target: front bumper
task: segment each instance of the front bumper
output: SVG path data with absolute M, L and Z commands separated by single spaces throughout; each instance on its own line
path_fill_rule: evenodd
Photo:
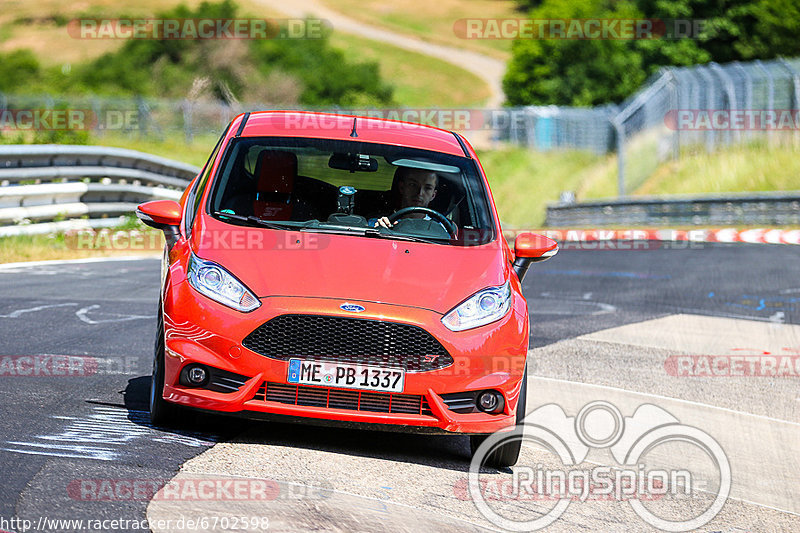
M 259 393 L 266 383 L 287 384 L 288 362 L 263 356 L 242 346 L 242 340 L 260 325 L 279 315 L 298 314 L 354 317 L 338 308 L 342 300 L 326 298 L 274 297 L 263 298 L 261 307 L 251 313 L 244 314 L 222 306 L 200 295 L 184 282 L 165 290 L 164 310 L 166 346 L 164 399 L 184 406 L 254 418 L 270 415 L 341 424 L 379 424 L 387 429 L 478 434 L 493 432 L 513 425 L 527 351 L 528 325 L 525 301 L 515 293 L 513 309 L 498 322 L 463 332 L 451 332 L 440 323 L 441 315 L 430 310 L 369 302 L 356 302 L 367 308 L 357 318 L 397 322 L 419 326 L 435 337 L 453 357 L 453 365 L 435 370 L 406 373 L 403 396 L 421 396 L 424 408 L 419 413 L 377 412 L 357 409 L 295 404 L 266 400 Z M 181 369 L 194 362 L 249 377 L 235 392 L 224 393 L 181 385 L 179 378 Z M 443 401 L 441 394 L 491 389 L 502 392 L 505 399 L 504 410 L 498 414 L 453 412 Z

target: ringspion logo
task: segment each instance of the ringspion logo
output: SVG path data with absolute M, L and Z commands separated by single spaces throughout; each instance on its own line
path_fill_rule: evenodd
M 569 417 L 559 405 L 549 404 L 539 407 L 526 416 L 523 424 L 510 431 L 494 433 L 481 444 L 473 456 L 468 477 L 469 494 L 479 512 L 497 527 L 512 531 L 535 531 L 551 525 L 575 502 L 611 500 L 628 503 L 636 514 L 649 525 L 667 531 L 687 531 L 704 526 L 720 512 L 730 493 L 732 481 L 730 462 L 718 442 L 703 430 L 684 424 L 665 410 L 652 404 L 641 404 L 631 416 L 625 417 L 617 407 L 607 401 L 594 401 L 583 406 L 575 416 Z M 554 463 L 527 465 L 520 459 L 499 495 L 487 494 L 486 487 L 492 485 L 493 476 L 481 478 L 488 457 L 499 447 L 517 441 L 528 442 L 552 452 Z M 522 518 L 516 505 L 513 510 L 492 508 L 491 501 L 556 502 L 549 510 L 544 509 L 531 519 Z M 717 486 L 709 487 L 701 472 L 693 471 L 685 448 L 686 444 L 709 460 Z M 654 468 L 650 463 L 653 451 L 670 443 L 678 444 L 678 449 L 665 447 L 673 452 L 678 468 Z M 656 513 L 651 502 L 667 501 L 671 505 L 683 504 L 687 511 L 683 520 L 671 520 Z M 617 466 L 584 466 L 592 449 L 607 449 Z M 697 497 L 712 499 L 711 504 L 701 510 L 694 509 L 687 501 Z

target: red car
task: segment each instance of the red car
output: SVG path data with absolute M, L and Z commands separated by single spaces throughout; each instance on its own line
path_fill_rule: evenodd
M 163 230 L 167 236 L 150 400 L 151 419 L 156 426 L 172 423 L 184 407 L 253 417 L 394 430 L 472 435 L 473 450 L 491 433 L 512 428 L 524 417 L 529 318 L 520 283 L 530 263 L 550 258 L 558 250 L 555 241 L 531 233 L 518 235 L 513 252 L 505 241 L 483 169 L 469 143 L 459 134 L 421 125 L 370 118 L 297 112 L 259 112 L 240 115 L 227 127 L 205 166 L 178 201 L 155 201 L 140 205 L 137 214 L 144 223 Z M 519 451 L 519 441 L 502 446 L 489 457 L 496 466 L 515 464 Z

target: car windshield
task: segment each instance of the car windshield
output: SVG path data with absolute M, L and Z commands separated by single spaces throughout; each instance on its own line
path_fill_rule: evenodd
M 472 159 L 399 146 L 351 141 L 297 138 L 234 138 L 218 173 L 210 200 L 209 211 L 217 218 L 228 223 L 258 225 L 275 229 L 298 229 L 431 242 L 462 246 L 484 244 L 494 238 L 493 221 L 485 188 Z M 382 217 L 389 217 L 389 229 L 377 224 Z

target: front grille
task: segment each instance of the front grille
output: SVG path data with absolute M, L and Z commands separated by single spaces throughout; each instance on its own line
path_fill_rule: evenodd
M 307 360 L 321 360 L 403 368 L 411 372 L 436 370 L 453 364 L 453 358 L 435 338 L 422 328 L 413 325 L 367 319 L 306 315 L 281 315 L 261 325 L 244 339 L 243 346 L 261 355 L 283 361 L 297 356 Z
M 420 395 L 381 393 L 308 386 L 283 384 L 271 382 L 263 382 L 252 399 L 259 401 L 269 401 L 292 405 L 343 409 L 357 411 L 434 416 L 426 399 Z

